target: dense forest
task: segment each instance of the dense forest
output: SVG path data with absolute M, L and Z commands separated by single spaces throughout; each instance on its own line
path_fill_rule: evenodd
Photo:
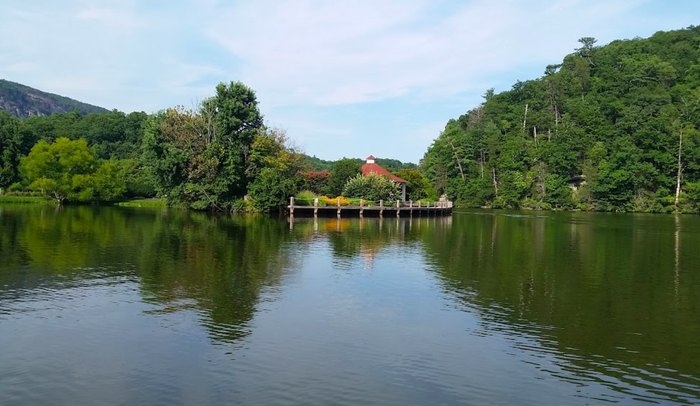
M 205 100 L 195 109 L 173 107 L 151 115 L 142 112 L 124 113 L 117 111 L 82 114 L 76 111 L 18 118 L 0 110 L 0 194 L 23 196 L 47 196 L 61 203 L 118 202 L 126 199 L 157 196 L 166 199 L 169 204 L 200 210 L 229 211 L 252 210 L 265 211 L 281 207 L 291 195 L 300 193 L 334 196 L 342 195 L 347 181 L 358 176 L 363 161 L 358 158 L 346 158 L 336 161 L 325 161 L 304 154 L 289 146 L 284 131 L 265 127 L 254 91 L 240 82 L 217 85 L 215 95 Z M 391 169 L 403 175 L 409 182 L 409 193 L 417 199 L 427 197 L 430 187 L 415 165 L 392 159 L 377 159 Z
M 462 206 L 483 206 L 496 208 L 571 209 L 617 211 L 668 212 L 697 212 L 700 205 L 700 26 L 680 30 L 658 33 L 647 39 L 621 40 L 599 47 L 593 37 L 581 38 L 579 47 L 559 64 L 547 66 L 542 78 L 517 83 L 508 91 L 494 93 L 493 89 L 486 91 L 483 103 L 456 119 L 450 120 L 424 156 L 420 165 L 439 193 L 444 193 Z

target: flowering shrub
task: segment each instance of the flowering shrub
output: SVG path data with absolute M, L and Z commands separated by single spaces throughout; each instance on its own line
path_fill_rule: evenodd
M 300 171 L 295 175 L 301 187 L 302 188 L 318 194 L 327 193 L 328 187 L 328 182 L 330 173 L 326 171 L 308 171 L 304 172 Z
M 320 196 L 319 198 L 319 202 L 323 201 L 326 205 L 331 206 L 337 206 L 338 204 L 338 199 L 340 199 L 340 205 L 342 206 L 346 206 L 350 204 L 350 201 L 346 198 L 342 196 L 339 196 L 334 198 L 330 198 L 326 196 Z

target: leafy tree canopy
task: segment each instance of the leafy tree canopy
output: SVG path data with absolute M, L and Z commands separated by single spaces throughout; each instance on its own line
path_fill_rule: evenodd
M 51 196 L 61 203 L 66 199 L 74 201 L 88 201 L 94 199 L 96 194 L 104 194 L 104 197 L 110 199 L 118 197 L 123 193 L 123 181 L 115 163 L 111 162 L 103 167 L 99 165 L 93 151 L 89 149 L 84 139 L 72 141 L 66 138 L 58 138 L 55 142 L 50 144 L 43 140 L 38 142 L 31 150 L 28 156 L 22 159 L 21 168 L 30 183 L 30 188 L 34 189 Z
M 344 158 L 335 162 L 329 176 L 328 183 L 328 190 L 331 195 L 336 196 L 343 193 L 343 189 L 348 180 L 360 174 L 361 162 L 360 160 Z

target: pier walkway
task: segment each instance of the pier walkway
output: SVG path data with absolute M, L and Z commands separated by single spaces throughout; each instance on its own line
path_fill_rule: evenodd
M 291 197 L 287 210 L 290 216 L 300 215 L 298 216 L 345 217 L 354 217 L 373 216 L 377 217 L 392 216 L 400 217 L 403 216 L 442 216 L 452 214 L 453 202 L 444 200 L 435 202 L 415 203 L 411 201 L 403 202 L 398 200 L 393 202 L 385 202 L 380 200 L 378 204 L 374 204 L 361 200 L 359 205 L 342 205 L 339 198 L 336 205 L 320 205 L 317 197 L 311 205 L 305 205 L 297 204 L 294 197 Z

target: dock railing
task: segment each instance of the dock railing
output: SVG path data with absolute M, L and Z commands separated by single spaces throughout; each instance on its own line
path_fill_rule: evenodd
M 314 217 L 320 212 L 327 213 L 335 212 L 339 218 L 342 212 L 348 212 L 357 213 L 362 217 L 365 212 L 374 213 L 383 216 L 385 212 L 393 213 L 398 217 L 402 215 L 407 215 L 411 216 L 415 213 L 419 215 L 426 214 L 443 215 L 452 213 L 453 203 L 443 197 L 439 201 L 420 200 L 416 201 L 410 200 L 406 201 L 396 200 L 387 201 L 383 200 L 375 201 L 367 200 L 359 198 L 346 198 L 339 196 L 335 198 L 324 198 L 314 197 L 313 200 L 306 198 L 297 200 L 293 195 L 287 207 L 291 215 L 295 215 L 295 210 L 305 213 L 310 213 L 312 209 Z

